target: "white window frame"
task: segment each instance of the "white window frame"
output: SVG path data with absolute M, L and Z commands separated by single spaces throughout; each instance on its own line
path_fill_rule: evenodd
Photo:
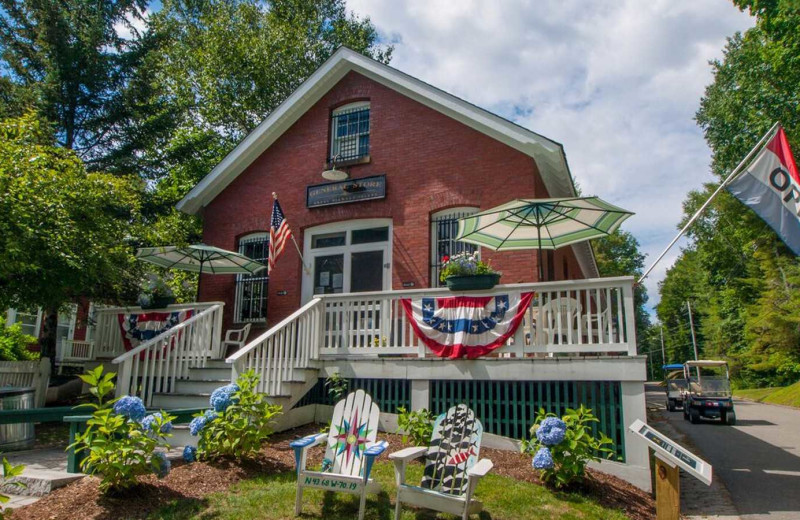
M 6 325 L 10 326 L 17 323 L 18 314 L 26 314 L 33 315 L 33 313 L 29 313 L 25 312 L 21 313 L 16 309 L 12 308 L 7 309 L 6 321 Z M 35 334 L 30 334 L 35 337 L 39 338 L 41 330 L 42 320 L 43 314 L 41 308 L 38 308 L 36 312 L 35 330 Z
M 431 239 L 430 248 L 430 283 L 431 287 L 440 287 L 444 285 L 440 282 L 438 278 L 440 259 L 438 251 L 439 234 L 438 226 L 434 225 L 438 219 L 440 219 L 458 215 L 459 217 L 473 214 L 480 211 L 479 207 L 471 206 L 463 206 L 450 208 L 433 213 L 430 218 Z M 480 247 L 474 246 L 478 252 L 480 258 Z
M 234 323 L 266 323 L 269 303 L 269 275 L 259 276 L 259 278 L 263 278 L 266 285 L 265 294 L 267 308 L 263 318 L 244 318 L 241 316 L 242 308 L 242 300 L 244 296 L 242 279 L 247 275 L 237 274 L 235 281 L 236 284 L 234 306 Z M 269 232 L 257 232 L 245 235 L 239 238 L 237 242 L 237 251 L 241 251 L 241 246 L 249 242 L 258 241 L 266 239 L 268 242 Z M 261 272 L 267 273 L 266 269 Z
M 370 124 L 367 132 L 362 132 L 341 138 L 337 136 L 337 116 L 347 112 L 357 111 L 365 109 L 370 109 L 370 101 L 361 101 L 344 105 L 333 110 L 331 114 L 330 160 L 333 161 L 340 153 L 341 147 L 340 143 L 346 140 L 356 140 L 355 150 L 360 150 L 360 141 L 364 135 L 369 137 L 371 133 L 371 109 L 370 112 Z M 345 162 L 349 160 L 357 160 L 363 157 L 369 156 L 369 145 L 366 154 L 358 155 L 355 157 L 342 157 L 336 160 L 340 162 Z
M 343 276 L 343 288 L 350 289 L 351 253 L 382 250 L 384 257 L 383 291 L 391 290 L 392 276 L 391 266 L 392 262 L 393 222 L 391 218 L 375 218 L 373 219 L 358 219 L 327 224 L 304 229 L 304 257 L 306 265 L 310 267 L 307 272 L 303 271 L 301 297 L 302 305 L 311 300 L 313 296 L 314 270 L 316 256 L 344 255 Z M 388 234 L 386 242 L 373 242 L 358 244 L 352 244 L 352 232 L 364 229 L 378 228 L 379 227 L 388 227 Z M 318 234 L 345 232 L 345 245 L 328 247 L 312 248 L 312 237 Z

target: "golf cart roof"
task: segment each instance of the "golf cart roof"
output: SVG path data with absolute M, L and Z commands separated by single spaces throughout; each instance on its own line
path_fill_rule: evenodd
M 717 360 L 696 360 L 692 361 L 687 361 L 684 366 L 695 367 L 713 367 L 726 366 L 728 362 Z
M 662 368 L 664 370 L 679 370 L 683 369 L 683 365 L 681 364 L 666 364 L 668 365 L 663 365 Z

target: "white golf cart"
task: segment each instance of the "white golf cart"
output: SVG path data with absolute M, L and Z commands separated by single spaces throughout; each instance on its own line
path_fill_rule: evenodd
M 695 424 L 700 422 L 700 418 L 720 419 L 723 424 L 734 425 L 736 420 L 729 377 L 728 365 L 725 361 L 705 360 L 698 360 L 694 361 L 688 361 L 683 365 L 686 385 L 683 395 L 683 410 L 684 418 Z

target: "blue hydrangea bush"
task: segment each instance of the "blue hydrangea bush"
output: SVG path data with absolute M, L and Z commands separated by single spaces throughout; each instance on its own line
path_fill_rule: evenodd
M 71 445 L 78 453 L 86 452 L 80 466 L 84 473 L 101 476 L 100 488 L 102 492 L 117 494 L 137 484 L 137 476 L 153 473 L 162 478 L 169 473 L 170 465 L 163 450 L 170 448 L 166 439 L 171 436 L 173 416 L 162 411 L 148 414 L 140 398 L 133 396 L 124 396 L 117 399 L 113 398 L 115 387 L 113 380 L 115 373 L 103 373 L 103 365 L 79 377 L 90 386 L 90 392 L 98 402 L 80 405 L 94 410 L 85 431 L 77 435 L 75 442 Z
M 592 435 L 592 423 L 599 422 L 590 409 L 582 405 L 577 409 L 567 409 L 565 415 L 560 418 L 551 413 L 547 413 L 541 408 L 530 431 L 531 439 L 522 439 L 522 452 L 532 456 L 532 467 L 539 472 L 541 480 L 557 488 L 564 488 L 583 480 L 588 462 L 592 460 L 598 461 L 602 458 L 611 458 L 613 451 L 610 447 L 614 442 L 601 431 L 599 439 Z
M 218 388 L 211 394 L 209 401 L 210 409 L 196 415 L 189 424 L 190 434 L 198 437 L 196 449 L 188 445 L 184 451 L 184 459 L 188 461 L 197 459 L 236 458 L 250 457 L 256 454 L 263 444 L 273 432 L 272 425 L 276 417 L 282 413 L 282 407 L 268 403 L 265 395 L 257 392 L 258 377 L 253 370 L 241 374 L 235 383 Z

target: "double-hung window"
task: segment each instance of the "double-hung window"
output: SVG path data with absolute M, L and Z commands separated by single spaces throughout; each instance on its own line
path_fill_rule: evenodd
M 7 313 L 6 324 L 9 326 L 18 323 L 22 332 L 25 334 L 38 338 L 42 320 L 42 313 L 41 309 L 34 311 L 21 310 L 13 309 L 9 309 Z
M 455 240 L 458 232 L 458 219 L 477 213 L 478 208 L 470 207 L 459 207 L 442 211 L 434 214 L 431 219 L 431 287 L 438 287 L 444 285 L 439 278 L 442 267 L 442 258 L 465 252 L 471 253 L 477 251 L 478 247 L 472 244 Z
M 370 107 L 369 102 L 359 102 L 346 105 L 333 111 L 332 117 L 330 161 L 345 162 L 359 159 L 369 156 L 370 148 Z
M 250 275 L 243 274 L 237 275 L 236 284 L 235 317 L 236 322 L 265 322 L 267 317 L 268 283 L 267 269 L 263 269 L 256 274 Z M 239 241 L 238 252 L 256 261 L 267 264 L 269 235 L 262 232 L 252 234 L 242 237 Z

